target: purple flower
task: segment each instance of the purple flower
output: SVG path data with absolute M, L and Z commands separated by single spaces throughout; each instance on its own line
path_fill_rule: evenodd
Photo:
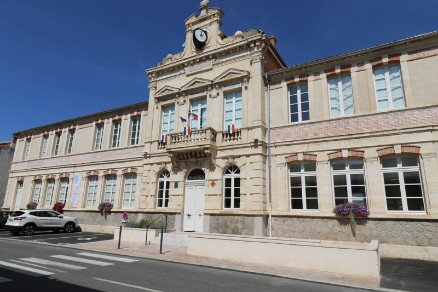
M 111 212 L 112 208 L 113 208 L 113 204 L 109 202 L 103 202 L 99 204 L 98 209 L 101 213 L 107 213 Z
M 334 213 L 338 216 L 347 216 L 351 214 L 355 216 L 367 217 L 370 213 L 366 205 L 362 203 L 348 202 L 347 203 L 339 204 L 333 209 L 333 213 Z
M 38 205 L 38 203 L 36 202 L 31 202 L 26 205 L 26 209 L 30 210 L 31 209 L 36 209 Z

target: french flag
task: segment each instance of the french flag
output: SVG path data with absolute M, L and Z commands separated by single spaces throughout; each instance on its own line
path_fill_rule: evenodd
M 167 143 L 167 135 L 162 135 L 162 140 L 161 138 L 162 142 L 163 143 Z
M 184 127 L 184 135 L 186 136 L 191 134 L 191 129 L 188 125 L 187 127 Z
M 232 124 L 227 126 L 227 130 L 228 134 L 234 134 L 235 132 L 235 126 L 236 125 Z
M 189 118 L 191 115 L 193 120 L 198 120 L 198 115 L 194 113 L 190 112 L 189 113 Z

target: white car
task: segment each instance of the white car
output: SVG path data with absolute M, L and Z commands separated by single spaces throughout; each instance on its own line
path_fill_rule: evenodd
M 78 220 L 73 217 L 65 216 L 55 211 L 51 210 L 17 210 L 12 213 L 9 217 L 5 225 L 5 229 L 10 231 L 12 234 L 16 235 L 22 232 L 25 235 L 31 235 L 37 230 L 52 230 L 55 232 L 62 230 L 69 233 L 73 232 L 77 229 L 78 225 Z

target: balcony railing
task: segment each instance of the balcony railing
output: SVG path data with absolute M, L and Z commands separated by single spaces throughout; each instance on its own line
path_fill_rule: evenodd
M 237 141 L 242 139 L 242 133 L 241 129 L 235 129 L 237 130 L 233 133 L 228 133 L 227 131 L 223 131 L 222 134 L 222 142 L 226 142 Z

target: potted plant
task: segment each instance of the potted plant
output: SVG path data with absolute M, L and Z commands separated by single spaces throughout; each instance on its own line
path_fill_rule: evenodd
M 32 209 L 36 209 L 38 205 L 38 203 L 33 201 L 34 202 L 30 202 L 26 205 L 26 209 L 30 210 Z
M 334 208 L 333 213 L 335 213 L 337 217 L 349 217 L 350 221 L 351 228 L 354 236 L 356 235 L 356 220 L 354 220 L 358 217 L 368 217 L 370 213 L 369 210 L 365 204 L 361 203 L 349 202 L 345 202 L 347 203 L 339 204 Z
M 61 202 L 56 202 L 53 207 L 52 210 L 56 211 L 60 213 L 64 213 L 63 212 L 65 206 L 65 203 Z
M 113 207 L 113 204 L 109 202 L 103 202 L 99 204 L 98 209 L 100 211 L 101 215 L 106 217 L 107 214 L 111 214 L 111 211 Z

